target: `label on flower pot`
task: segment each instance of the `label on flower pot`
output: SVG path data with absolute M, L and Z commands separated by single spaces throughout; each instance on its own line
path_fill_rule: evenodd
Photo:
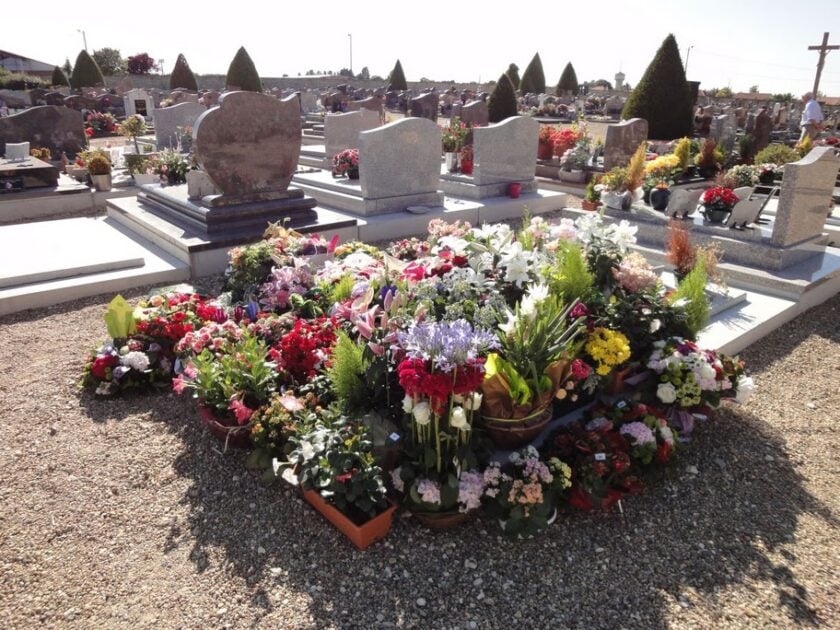
M 597 453 L 594 455 L 595 461 L 606 461 L 606 454 L 604 453 Z

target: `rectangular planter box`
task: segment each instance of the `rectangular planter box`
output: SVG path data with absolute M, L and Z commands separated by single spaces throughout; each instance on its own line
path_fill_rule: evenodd
M 332 505 L 323 499 L 317 491 L 313 490 L 303 491 L 303 498 L 319 512 L 326 519 L 344 534 L 358 549 L 363 550 L 375 542 L 385 537 L 391 528 L 393 516 L 396 506 L 392 505 L 379 515 L 360 526 L 357 525 Z

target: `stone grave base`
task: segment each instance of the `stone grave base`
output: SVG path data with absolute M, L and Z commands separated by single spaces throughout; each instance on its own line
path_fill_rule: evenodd
M 0 315 L 56 304 L 89 296 L 117 292 L 144 285 L 177 283 L 189 278 L 189 266 L 147 241 L 130 232 L 113 220 L 105 217 L 88 217 L 36 222 L 0 227 L 0 267 L 3 271 L 0 280 Z
M 427 206 L 434 207 L 443 205 L 443 193 L 435 192 L 395 196 L 376 199 L 367 199 L 362 196 L 360 180 L 350 180 L 344 177 L 334 178 L 330 171 L 320 170 L 311 172 L 300 172 L 293 177 L 293 183 L 312 196 L 321 204 L 364 217 L 391 213 L 415 206 Z
M 331 165 L 327 163 L 325 146 L 322 142 L 321 144 L 310 144 L 301 146 L 300 154 L 298 162 L 301 166 L 322 169 L 331 169 Z
M 0 158 L 0 192 L 6 189 L 13 191 L 47 187 L 54 187 L 58 185 L 59 173 L 58 169 L 50 163 L 31 157 L 25 160 L 16 161 Z
M 188 266 L 190 277 L 195 278 L 223 272 L 228 263 L 228 253 L 231 248 L 259 241 L 271 219 L 262 216 L 261 221 L 249 220 L 246 226 L 210 234 L 194 220 L 183 214 L 178 214 L 155 203 L 147 203 L 149 190 L 153 190 L 156 185 L 143 186 L 141 195 L 113 200 L 108 203 L 107 210 L 109 217 L 148 240 Z M 298 221 L 292 226 L 301 233 L 316 232 L 330 238 L 337 233 L 341 241 L 355 240 L 358 234 L 355 218 L 315 206 L 307 215 L 306 221 Z
M 445 167 L 442 167 L 440 186 L 442 191 L 449 196 L 467 199 L 486 199 L 496 197 L 505 197 L 508 193 L 509 182 L 505 182 L 477 185 L 473 176 L 445 172 Z M 537 189 L 537 181 L 533 179 L 529 181 L 515 182 L 521 184 L 521 193 L 534 193 Z

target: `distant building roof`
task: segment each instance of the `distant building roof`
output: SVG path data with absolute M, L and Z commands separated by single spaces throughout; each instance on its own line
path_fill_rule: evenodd
M 840 97 L 822 97 L 817 100 L 827 106 L 833 107 L 840 106 Z
M 54 69 L 54 65 L 49 64 L 28 58 L 8 51 L 0 50 L 0 66 L 11 72 L 33 75 L 51 75 Z
M 732 98 L 740 100 L 768 101 L 772 98 L 772 94 L 768 93 L 750 93 L 752 92 L 744 93 L 743 92 L 734 94 Z

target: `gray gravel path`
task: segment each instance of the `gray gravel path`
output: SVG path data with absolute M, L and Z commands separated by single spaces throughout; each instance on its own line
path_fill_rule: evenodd
M 640 628 L 782 627 L 837 624 L 840 571 L 838 536 L 838 423 L 840 411 L 840 296 L 817 308 L 744 352 L 760 390 L 745 408 L 727 410 L 698 430 L 691 450 L 651 480 L 645 493 L 625 502 L 626 524 L 616 515 L 566 514 L 542 538 L 516 542 L 501 538 L 494 522 L 481 520 L 444 534 L 432 534 L 408 519 L 399 519 L 388 539 L 365 552 L 358 552 L 288 489 L 264 486 L 244 469 L 242 454 L 219 454 L 217 442 L 203 430 L 189 401 L 170 394 L 100 401 L 78 391 L 75 384 L 86 351 L 104 338 L 102 314 L 110 295 L 0 318 L 0 479 L 0 628 L 342 627 L 493 628 L 521 627 Z

